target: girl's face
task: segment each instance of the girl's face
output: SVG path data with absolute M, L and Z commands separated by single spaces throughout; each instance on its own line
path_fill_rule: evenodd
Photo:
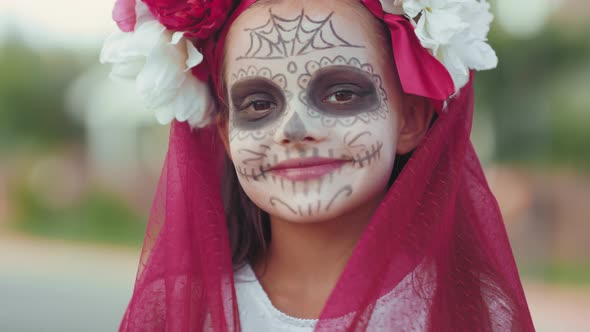
M 325 2 L 306 2 L 305 6 L 285 2 L 279 5 L 254 7 L 244 12 L 230 29 L 225 58 L 225 78 L 229 103 L 229 149 L 241 186 L 255 204 L 270 215 L 294 222 L 309 222 L 333 219 L 380 197 L 386 192 L 395 157 L 397 134 L 397 107 L 400 96 L 399 87 L 395 84 L 392 60 L 384 61 L 383 51 L 377 49 L 370 40 L 375 40 L 374 33 L 355 12 L 341 3 L 333 8 Z

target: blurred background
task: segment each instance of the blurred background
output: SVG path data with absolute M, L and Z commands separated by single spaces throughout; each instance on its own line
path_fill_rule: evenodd
M 108 79 L 109 68 L 97 63 L 102 40 L 116 28 L 110 17 L 113 0 L 6 1 L 0 2 L 0 331 L 115 331 L 132 292 L 138 258 L 148 213 L 167 145 L 168 128 L 156 124 L 153 114 L 143 109 L 132 85 L 115 84 Z M 501 60 L 497 70 L 477 74 L 477 96 L 473 140 L 502 209 L 537 331 L 590 331 L 590 71 L 590 2 L 583 0 L 491 0 L 496 17 L 489 39 Z

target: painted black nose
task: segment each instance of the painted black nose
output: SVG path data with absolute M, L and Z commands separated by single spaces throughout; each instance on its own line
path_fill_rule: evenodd
M 308 136 L 308 132 L 305 125 L 297 113 L 294 113 L 291 117 L 286 124 L 284 128 L 284 139 L 281 141 L 284 143 L 294 142 L 306 140 L 314 140 Z

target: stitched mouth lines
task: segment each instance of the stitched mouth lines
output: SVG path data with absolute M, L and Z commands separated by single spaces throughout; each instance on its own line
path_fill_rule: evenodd
M 271 196 L 269 202 L 273 207 L 277 207 L 277 205 L 281 205 L 290 211 L 294 215 L 304 217 L 311 217 L 318 214 L 322 211 L 328 212 L 336 201 L 340 198 L 345 199 L 349 197 L 353 194 L 353 187 L 350 185 L 346 185 L 332 195 L 332 197 L 327 204 L 323 209 L 322 200 L 318 200 L 314 202 L 310 202 L 306 204 L 298 204 L 293 206 L 276 196 Z
M 366 165 L 370 165 L 374 161 L 379 159 L 383 145 L 379 140 L 376 144 L 371 145 L 371 148 L 364 151 L 364 157 L 361 153 L 357 154 L 352 162 L 352 166 L 355 167 L 358 163 L 358 167 L 362 168 Z
M 253 162 L 258 162 L 268 157 L 268 155 L 264 153 L 260 153 L 249 149 L 241 149 L 237 152 L 240 153 L 246 153 L 252 155 L 252 157 L 243 160 L 242 162 L 244 165 L 248 165 Z
M 355 142 L 363 136 L 368 135 L 368 136 L 372 136 L 371 132 L 367 131 L 364 131 L 358 134 L 353 138 L 349 141 L 348 138 L 353 133 L 349 131 L 344 136 L 344 144 L 349 147 L 352 148 L 366 148 L 366 144 L 360 143 L 355 144 Z
M 303 217 L 311 217 L 321 212 L 322 202 L 323 201 L 319 200 L 314 203 L 310 203 L 302 205 L 297 205 L 296 208 L 290 205 L 286 202 L 277 197 L 273 196 L 270 199 L 270 204 L 274 207 L 281 205 L 288 209 L 293 215 L 297 215 Z
M 270 164 L 267 164 L 266 167 L 261 165 L 259 168 L 249 168 L 237 166 L 236 170 L 239 175 L 249 181 L 250 180 L 259 181 L 262 177 L 265 181 L 274 167 Z M 340 169 L 329 173 L 330 177 L 332 177 L 334 172 L 342 170 Z M 294 183 L 297 182 L 305 182 L 310 180 L 293 181 L 289 180 Z M 273 181 L 276 181 L 275 176 L 276 175 L 272 175 Z M 347 160 L 350 162 L 351 160 Z
M 356 154 L 353 158 L 343 155 L 342 158 L 351 162 L 352 167 L 362 168 L 369 165 L 380 158 L 383 146 L 383 142 L 378 141 L 376 144 L 372 144 L 371 147 L 363 152 Z M 261 165 L 257 168 L 245 167 L 236 166 L 236 170 L 239 175 L 248 181 L 250 180 L 259 181 L 261 178 L 266 180 L 274 166 L 269 163 L 265 165 Z M 246 159 L 241 162 L 245 165 L 247 165 L 252 162 L 258 162 L 268 157 L 268 155 L 261 153 L 256 153 L 253 158 Z M 279 164 L 278 157 L 274 154 L 274 163 L 275 165 Z M 330 148 L 330 158 L 334 157 L 331 149 Z M 329 176 L 333 176 L 332 172 Z M 316 155 L 315 150 L 313 155 Z
M 267 175 L 271 168 L 271 166 L 269 163 L 265 169 L 262 165 L 257 169 L 253 168 L 249 169 L 238 166 L 236 168 L 237 173 L 242 177 L 249 181 L 250 180 L 258 181 L 261 178 L 265 179 L 266 181 Z

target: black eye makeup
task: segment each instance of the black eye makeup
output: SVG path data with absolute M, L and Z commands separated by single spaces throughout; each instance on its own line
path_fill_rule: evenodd
M 371 78 L 370 74 L 360 69 L 350 66 L 338 65 L 319 69 L 313 75 L 307 89 L 308 100 L 311 107 L 318 111 L 334 116 L 339 116 L 346 117 L 379 109 L 380 105 L 380 101 L 377 89 Z
M 284 92 L 275 83 L 268 79 L 260 77 L 253 77 L 240 80 L 233 85 L 230 90 L 230 98 L 232 102 L 232 117 L 234 125 L 242 129 L 259 129 L 275 121 L 284 110 L 285 106 L 285 101 Z

